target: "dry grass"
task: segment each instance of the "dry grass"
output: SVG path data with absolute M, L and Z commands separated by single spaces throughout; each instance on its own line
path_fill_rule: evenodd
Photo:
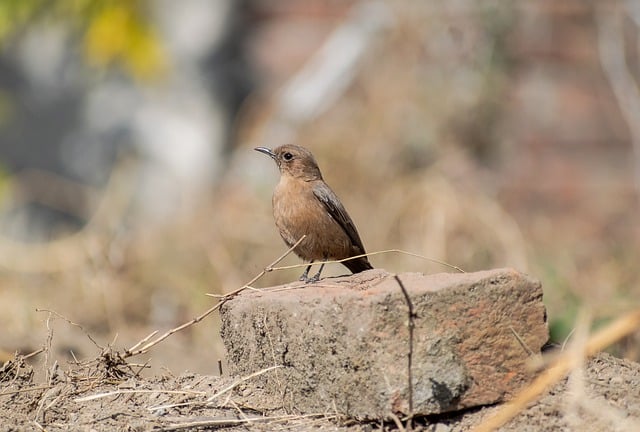
M 515 397 L 499 411 L 478 425 L 472 432 L 490 432 L 496 430 L 522 412 L 546 391 L 570 373 L 583 366 L 585 360 L 610 346 L 614 343 L 636 331 L 640 326 L 640 310 L 636 310 L 618 319 L 586 340 L 586 338 L 578 338 L 571 349 L 561 353 L 530 385 L 526 387 Z M 589 400 L 586 396 L 584 389 L 584 377 L 578 377 L 573 382 L 573 397 L 582 403 Z M 592 407 L 599 411 L 606 410 L 605 406 L 601 405 Z M 587 334 L 588 322 L 582 326 L 581 331 Z M 622 424 L 617 421 L 613 424 Z

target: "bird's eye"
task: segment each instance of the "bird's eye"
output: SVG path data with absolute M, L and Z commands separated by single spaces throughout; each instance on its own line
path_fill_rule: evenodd
M 283 154 L 283 159 L 287 161 L 291 161 L 289 160 L 293 159 L 293 155 L 289 152 L 287 152 Z

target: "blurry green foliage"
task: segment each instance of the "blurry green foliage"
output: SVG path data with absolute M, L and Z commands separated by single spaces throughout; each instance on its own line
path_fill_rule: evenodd
M 121 66 L 136 79 L 150 79 L 162 74 L 166 67 L 166 58 L 161 43 L 149 18 L 148 2 L 144 0 L 0 0 L 0 44 L 7 44 L 13 36 L 43 22 L 54 22 L 66 26 L 78 34 L 84 56 L 88 64 L 95 67 Z
M 549 326 L 550 340 L 556 343 L 563 344 L 566 339 L 571 335 L 574 330 L 577 317 L 580 305 L 577 300 L 573 303 L 569 303 L 562 314 L 556 315 L 550 319 Z

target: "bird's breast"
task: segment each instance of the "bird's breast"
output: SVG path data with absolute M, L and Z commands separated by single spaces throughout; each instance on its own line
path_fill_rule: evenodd
M 283 176 L 275 189 L 273 197 L 273 208 L 275 223 L 285 243 L 290 246 L 296 243 L 302 236 L 306 235 L 305 239 L 295 250 L 296 254 L 306 260 L 339 259 L 349 257 L 350 249 L 350 241 L 346 233 L 329 214 L 324 206 L 316 197 L 313 192 L 313 183 Z

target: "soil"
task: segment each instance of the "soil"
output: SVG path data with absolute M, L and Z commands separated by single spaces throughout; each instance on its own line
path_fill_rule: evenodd
M 161 376 L 145 377 L 138 373 L 139 368 L 119 361 L 117 355 L 109 353 L 89 362 L 73 364 L 65 370 L 55 364 L 45 373 L 34 373 L 34 367 L 19 358 L 6 363 L 0 369 L 0 431 L 44 430 L 51 431 L 79 430 L 148 431 L 190 430 L 267 431 L 338 431 L 353 432 L 398 429 L 395 423 L 356 423 L 329 413 L 304 414 L 297 412 L 284 412 L 273 398 L 260 399 L 261 389 L 252 384 L 252 378 L 238 379 L 185 373 L 177 377 L 167 373 Z M 508 431 L 542 431 L 579 430 L 583 432 L 640 430 L 640 364 L 620 359 L 603 353 L 590 360 L 582 372 L 576 372 L 553 388 L 501 430 Z M 413 429 L 419 431 L 449 432 L 469 430 L 501 406 L 479 408 L 463 413 L 441 415 L 413 420 Z

